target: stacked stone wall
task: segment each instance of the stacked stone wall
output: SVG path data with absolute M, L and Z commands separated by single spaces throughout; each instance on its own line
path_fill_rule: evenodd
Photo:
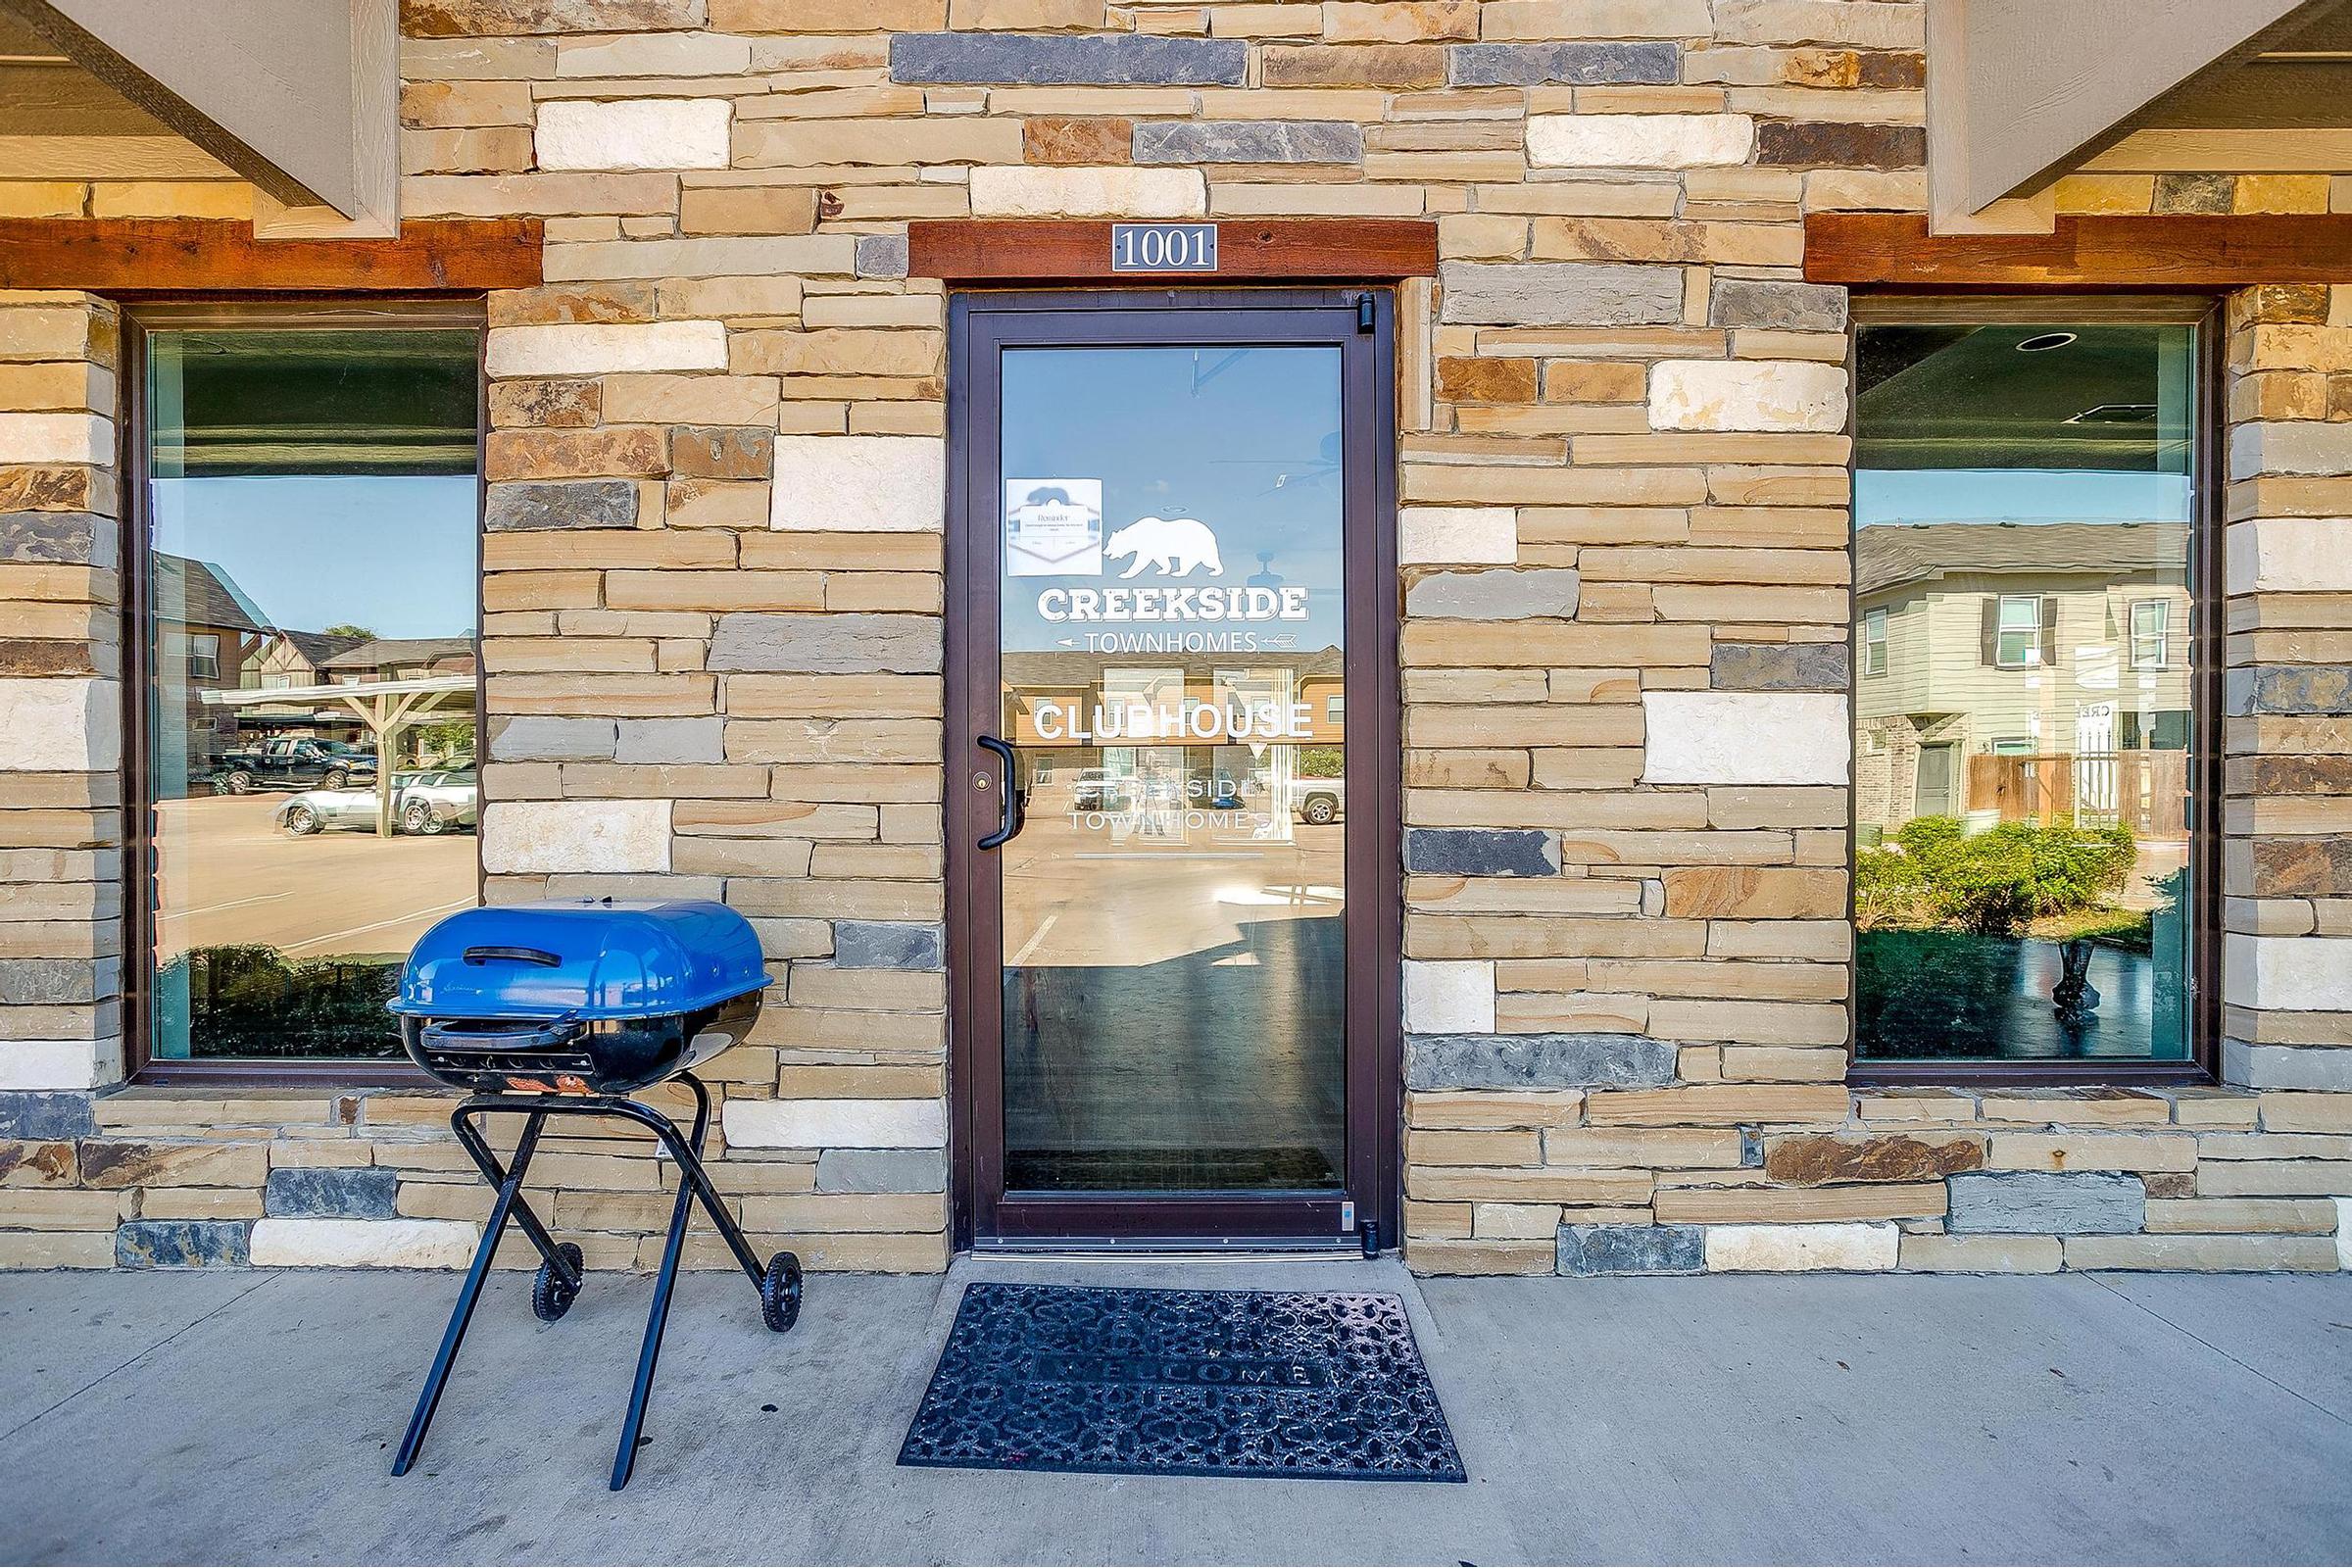
M 753 919 L 780 983 L 756 1036 L 710 1074 L 723 1098 L 715 1177 L 756 1236 L 827 1267 L 935 1269 L 947 1260 L 942 679 L 945 292 L 907 273 L 906 222 L 971 217 L 1420 217 L 1437 225 L 1441 272 L 1400 290 L 1407 1260 L 1426 1272 L 2334 1267 L 2345 1261 L 2352 1124 L 2342 763 L 2352 752 L 2343 551 L 2352 360 L 2343 290 L 2250 290 L 2231 306 L 2227 1083 L 2188 1091 L 1848 1087 L 1849 323 L 1843 291 L 1801 281 L 1806 214 L 1922 206 L 1924 13 L 1908 0 L 407 0 L 402 140 L 406 217 L 544 217 L 547 285 L 490 297 L 483 656 L 489 711 L 481 845 L 491 898 L 655 893 L 722 897 Z M 111 1093 L 121 1036 L 112 741 L 12 722 L 0 734 L 0 1262 L 455 1262 L 487 1204 L 430 1095 L 147 1088 Z M 0 408 L 73 412 L 94 422 L 70 453 L 0 413 L 0 495 L 44 520 L 0 523 L 0 596 L 51 630 L 2 639 L 8 703 L 110 705 L 115 657 L 108 307 L 40 297 L 0 308 Z M 667 1208 L 652 1145 L 619 1131 L 552 1141 L 538 1170 L 553 1222 L 598 1264 L 641 1263 Z M 2344 195 L 2325 177 L 2084 175 L 2059 188 L 2067 212 L 2322 210 Z M 0 207 L 51 216 L 250 209 L 243 186 L 0 185 Z M 91 542 L 59 546 L 61 513 L 91 515 Z

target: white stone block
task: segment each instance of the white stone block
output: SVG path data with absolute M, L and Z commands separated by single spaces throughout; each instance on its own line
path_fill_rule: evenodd
M 84 413 L 0 413 L 0 465 L 75 465 L 112 466 L 116 461 L 115 427 L 110 417 Z
M 971 171 L 969 194 L 972 214 L 977 217 L 1087 217 L 1143 220 L 1195 218 L 1206 214 L 1205 180 L 1198 170 L 1175 168 L 1079 167 L 976 167 Z
M 1723 1225 L 1707 1227 L 1703 1244 L 1705 1268 L 1710 1272 L 1882 1271 L 1895 1268 L 1899 1243 L 1899 1229 L 1892 1223 L 1826 1223 L 1779 1225 Z
M 1851 750 L 1845 696 L 1826 693 L 1668 691 L 1642 693 L 1645 732 L 1643 781 L 1651 783 L 1703 783 L 1780 785 L 1845 785 Z
M 478 1228 L 471 1221 L 405 1219 L 374 1220 L 331 1217 L 268 1217 L 256 1222 L 250 1238 L 250 1260 L 256 1267 L 369 1267 L 434 1269 L 467 1267 L 479 1239 Z
M 2352 517 L 2278 517 L 2254 519 L 2230 525 L 2225 535 L 2226 592 L 2231 595 L 2260 592 L 2352 592 Z
M 664 872 L 669 869 L 671 802 L 664 800 L 596 801 L 594 800 L 494 802 L 483 808 L 479 833 L 484 870 L 490 873 L 624 873 Z
M 1403 965 L 1403 1005 L 1405 1030 L 1415 1034 L 1492 1033 L 1494 1028 L 1495 999 L 1494 966 L 1491 960 L 1406 960 Z
M 2271 1009 L 2321 1011 L 2352 1011 L 2352 938 L 2310 936 L 2263 936 L 2230 932 L 2224 942 L 2224 994 L 2230 1004 Z
M 118 1042 L 79 1040 L 75 1041 L 0 1041 L 0 1092 L 79 1091 L 107 1086 L 121 1078 Z
M 680 320 L 642 324 L 582 323 L 499 328 L 488 333 L 487 369 L 493 378 L 694 370 L 721 370 L 727 368 L 726 327 L 716 320 Z
M 1653 169 L 1741 165 L 1748 160 L 1754 141 L 1754 123 L 1747 116 L 1729 114 L 1579 114 L 1532 116 L 1527 124 L 1527 145 L 1530 164 L 1544 167 Z
M 754 1101 L 729 1099 L 722 1111 L 725 1141 L 730 1147 L 808 1149 L 840 1148 L 896 1149 L 945 1148 L 947 1140 L 946 1109 L 943 1101 L 859 1099 Z
M 1794 361 L 1663 361 L 1652 368 L 1648 393 L 1648 420 L 1654 429 L 1673 430 L 1838 433 L 1845 427 L 1849 376 L 1843 365 Z
M 944 528 L 945 442 L 940 437 L 909 435 L 780 435 L 775 439 L 770 527 L 782 530 L 937 532 Z
M 0 771 L 107 772 L 122 765 L 120 689 L 116 681 L 90 677 L 0 677 Z
M 2336 1240 L 2337 1262 L 2339 1269 L 2352 1270 L 2352 1197 L 2339 1197 L 2334 1200 L 2337 1215 Z
M 699 99 L 565 100 L 544 103 L 539 108 L 536 140 L 538 165 L 544 171 L 591 171 L 726 169 L 730 161 L 731 104 L 723 98 Z
M 1399 513 L 1398 558 L 1400 564 L 1515 564 L 1517 561 L 1516 510 L 1509 508 L 1471 507 L 1405 507 Z

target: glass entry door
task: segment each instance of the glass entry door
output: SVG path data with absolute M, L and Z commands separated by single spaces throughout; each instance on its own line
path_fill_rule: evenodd
M 1194 303 L 1156 293 L 1141 308 L 1107 297 L 968 298 L 957 303 L 957 489 L 949 597 L 960 607 L 950 749 L 951 833 L 959 918 L 955 949 L 962 1212 L 977 1240 L 1355 1241 L 1394 1207 L 1394 1092 L 1381 1093 L 1384 1020 L 1394 1019 L 1396 870 L 1393 692 L 1395 573 L 1388 536 L 1385 301 L 1352 295 L 1204 297 Z

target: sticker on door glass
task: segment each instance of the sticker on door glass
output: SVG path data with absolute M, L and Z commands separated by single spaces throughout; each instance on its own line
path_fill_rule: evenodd
M 1005 571 L 1011 577 L 1061 576 L 1098 576 L 1102 571 L 1103 542 L 1101 480 L 1064 478 L 1006 479 L 1005 484 Z

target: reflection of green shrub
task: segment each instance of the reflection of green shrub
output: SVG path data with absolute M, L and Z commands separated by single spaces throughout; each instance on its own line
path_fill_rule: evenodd
M 1298 772 L 1299 776 L 1311 778 L 1344 778 L 1344 750 L 1334 747 L 1303 748 L 1298 756 Z
M 305 962 L 288 960 L 278 950 L 265 945 L 230 945 L 197 949 L 171 960 L 158 978 L 159 992 L 168 995 L 184 980 L 189 1000 L 189 1055 L 198 1058 L 229 1056 L 373 1058 L 400 1054 L 397 1034 L 385 1005 L 397 989 L 400 963 L 392 958 L 345 957 Z
M 1971 838 L 1953 817 L 1925 817 L 1904 824 L 1890 845 L 1857 855 L 1857 910 L 1863 927 L 1928 922 L 1956 924 L 1969 931 L 1991 935 L 2013 933 L 2032 919 L 2099 907 L 2106 895 L 2122 888 L 2134 862 L 2135 843 L 2127 827 L 2086 829 L 2012 821 Z

